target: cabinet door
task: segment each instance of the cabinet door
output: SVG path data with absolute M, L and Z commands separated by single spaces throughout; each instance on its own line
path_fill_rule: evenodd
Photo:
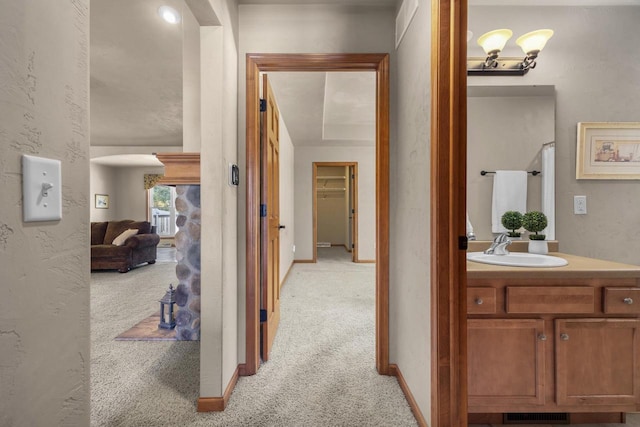
M 472 412 L 474 406 L 493 406 L 497 409 L 501 407 L 517 407 L 517 405 L 544 405 L 544 345 L 546 338 L 544 334 L 544 321 L 540 319 L 468 319 L 468 374 L 469 406 Z
M 560 319 L 555 322 L 556 380 L 557 404 L 564 405 L 631 405 L 640 402 L 639 349 L 639 330 L 640 322 L 636 319 Z

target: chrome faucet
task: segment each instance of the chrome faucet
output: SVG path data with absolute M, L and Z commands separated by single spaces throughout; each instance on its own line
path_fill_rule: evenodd
M 491 245 L 488 249 L 484 251 L 485 254 L 504 255 L 508 255 L 509 251 L 505 248 L 513 242 L 511 240 L 506 233 L 502 233 L 496 237 Z

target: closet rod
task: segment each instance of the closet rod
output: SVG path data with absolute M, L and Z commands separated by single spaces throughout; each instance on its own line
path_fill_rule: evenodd
M 479 173 L 483 176 L 484 176 L 488 174 L 493 174 L 496 172 L 494 171 L 487 171 L 483 170 Z M 541 172 L 536 170 L 532 170 L 534 171 L 527 171 L 528 174 L 532 174 L 534 176 L 538 176 L 536 175 L 541 174 Z

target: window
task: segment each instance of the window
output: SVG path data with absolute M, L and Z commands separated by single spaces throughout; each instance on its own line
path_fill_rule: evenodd
M 157 185 L 148 190 L 149 204 L 149 220 L 152 226 L 156 226 L 156 233 L 162 236 L 174 236 L 176 232 L 176 216 L 174 204 L 176 197 L 175 187 L 161 185 Z

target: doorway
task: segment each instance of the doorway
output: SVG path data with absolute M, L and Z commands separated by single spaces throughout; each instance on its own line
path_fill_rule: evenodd
M 352 262 L 358 262 L 358 210 L 357 206 L 358 194 L 358 177 L 357 172 L 358 164 L 354 162 L 313 162 L 313 189 L 313 244 L 314 250 L 313 261 L 317 263 L 318 253 L 318 247 L 344 246 L 345 250 L 350 253 Z
M 260 202 L 260 113 L 259 84 L 260 72 L 285 71 L 375 71 L 376 77 L 376 257 L 378 261 L 376 265 L 376 369 L 382 375 L 392 374 L 389 363 L 389 159 L 389 54 L 247 54 L 246 81 L 246 120 L 247 124 L 246 149 L 246 178 L 247 182 L 246 221 L 246 361 L 239 369 L 240 375 L 252 375 L 257 372 L 260 362 L 259 350 L 260 336 L 260 277 Z

